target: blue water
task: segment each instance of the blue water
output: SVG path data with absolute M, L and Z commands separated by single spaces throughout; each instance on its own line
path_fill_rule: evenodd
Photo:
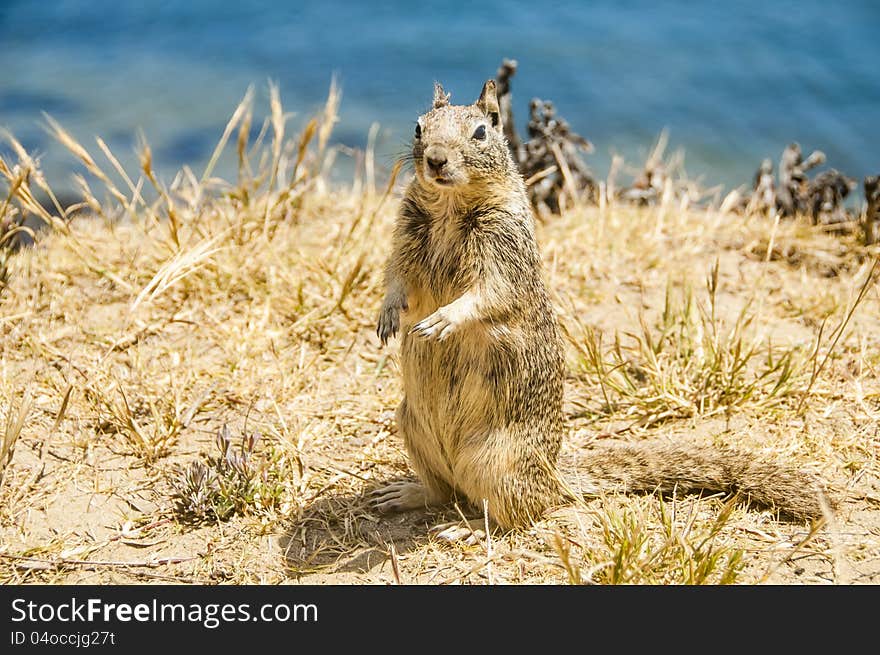
M 43 132 L 41 111 L 49 112 L 81 140 L 100 135 L 132 165 L 137 131 L 145 132 L 161 170 L 171 173 L 183 162 L 202 168 L 231 113 L 251 83 L 257 86 L 260 110 L 267 108 L 266 80 L 278 81 L 286 110 L 297 112 L 292 127 L 320 106 L 335 73 L 344 92 L 337 141 L 363 147 L 371 122 L 380 122 L 379 160 L 387 165 L 405 146 L 415 118 L 429 103 L 433 79 L 441 80 L 457 102 L 471 102 L 505 56 L 518 59 L 521 67 L 513 82 L 516 120 L 523 131 L 530 97 L 550 98 L 573 127 L 597 146 L 587 162 L 603 177 L 614 152 L 639 161 L 663 128 L 669 128 L 671 147 L 684 149 L 688 174 L 729 188 L 748 181 L 762 158 L 777 160 L 784 144 L 797 139 L 806 150 L 823 149 L 830 165 L 858 178 L 880 172 L 880 5 L 877 0 L 703 2 L 632 0 L 609 2 L 524 2 L 517 0 L 434 3 L 394 0 L 379 3 L 312 1 L 125 2 L 118 0 L 0 1 L 0 123 L 40 155 L 53 185 L 66 186 L 76 162 Z

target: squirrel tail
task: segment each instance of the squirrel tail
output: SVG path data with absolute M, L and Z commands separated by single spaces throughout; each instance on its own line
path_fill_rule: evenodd
M 590 447 L 579 459 L 577 469 L 591 483 L 605 489 L 617 485 L 627 492 L 693 493 L 702 492 L 735 494 L 754 505 L 778 510 L 782 517 L 797 520 L 817 520 L 827 516 L 834 506 L 822 483 L 816 477 L 742 451 L 705 445 L 656 443 L 602 444 Z

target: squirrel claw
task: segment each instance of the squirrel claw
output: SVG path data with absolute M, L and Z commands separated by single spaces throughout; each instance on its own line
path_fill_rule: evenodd
M 392 308 L 383 308 L 380 314 L 376 332 L 382 346 L 385 346 L 390 338 L 396 336 L 399 330 L 399 310 Z
M 455 326 L 453 322 L 441 311 L 437 311 L 427 317 L 417 324 L 410 330 L 410 334 L 429 339 L 434 339 L 438 341 L 443 341 L 454 332 Z
M 368 493 L 369 504 L 374 508 L 383 513 L 397 512 L 426 507 L 428 503 L 424 488 L 420 484 L 407 481 L 398 481 Z
M 486 539 L 486 533 L 482 527 L 476 527 L 484 525 L 483 519 L 475 519 L 465 522 L 467 523 L 455 522 L 445 523 L 432 527 L 429 532 L 435 536 L 437 540 L 453 543 L 460 543 L 464 545 L 475 545 L 480 543 Z

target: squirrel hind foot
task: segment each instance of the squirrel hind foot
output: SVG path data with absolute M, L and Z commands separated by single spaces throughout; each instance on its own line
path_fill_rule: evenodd
M 368 501 L 371 507 L 383 513 L 394 513 L 417 509 L 425 509 L 430 506 L 437 504 L 424 487 L 418 483 L 407 481 L 397 481 L 368 493 Z
M 429 533 L 433 535 L 436 540 L 452 543 L 460 543 L 464 545 L 476 545 L 486 540 L 485 523 L 484 519 L 472 519 L 465 521 L 458 521 L 439 524 L 430 529 Z M 492 527 L 490 523 L 490 531 Z

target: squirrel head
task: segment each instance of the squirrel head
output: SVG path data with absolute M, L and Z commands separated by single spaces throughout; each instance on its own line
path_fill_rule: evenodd
M 503 132 L 495 81 L 489 79 L 484 85 L 479 98 L 471 105 L 450 105 L 448 95 L 439 83 L 435 84 L 432 108 L 418 119 L 413 140 L 412 153 L 416 177 L 426 190 L 439 193 L 454 193 L 459 190 L 503 177 L 515 170 Z

